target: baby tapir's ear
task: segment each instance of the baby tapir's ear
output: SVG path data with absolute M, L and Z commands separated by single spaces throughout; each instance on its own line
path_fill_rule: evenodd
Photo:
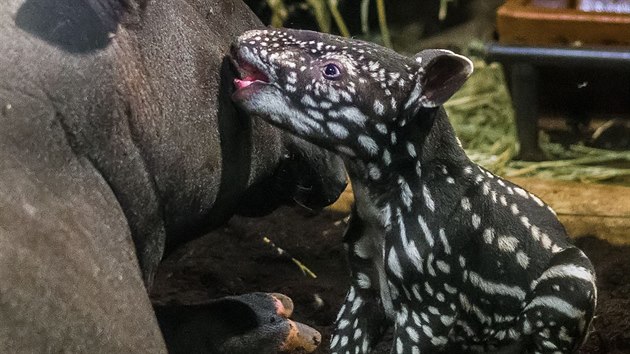
M 414 58 L 419 67 L 418 81 L 415 90 L 419 91 L 411 95 L 410 100 L 416 98 L 417 102 L 408 102 L 410 105 L 414 103 L 422 107 L 429 108 L 437 107 L 443 105 L 464 83 L 473 71 L 473 63 L 467 58 L 447 50 L 436 49 L 422 50 Z

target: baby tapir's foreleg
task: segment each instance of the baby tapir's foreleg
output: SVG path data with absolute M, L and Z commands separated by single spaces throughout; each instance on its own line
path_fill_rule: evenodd
M 354 212 L 349 226 L 344 237 L 344 242 L 347 247 L 351 272 L 351 286 L 337 317 L 335 332 L 331 340 L 330 348 L 332 353 L 368 353 L 379 340 L 388 325 L 383 306 L 380 299 L 378 275 L 373 262 L 367 255 L 360 252 L 368 252 L 370 246 L 362 245 L 371 241 L 364 239 L 368 236 L 362 223 Z

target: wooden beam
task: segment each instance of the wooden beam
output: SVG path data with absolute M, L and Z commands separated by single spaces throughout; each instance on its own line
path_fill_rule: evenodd
M 592 235 L 608 241 L 613 244 L 630 244 L 630 187 L 612 185 L 590 184 L 552 180 L 525 178 L 514 178 L 513 182 L 537 195 L 554 209 L 570 235 L 574 237 Z
M 592 235 L 616 245 L 630 244 L 630 187 L 612 185 L 590 184 L 552 180 L 548 180 L 529 178 L 513 178 L 512 181 L 538 196 L 552 207 L 567 230 L 570 236 L 577 237 Z M 354 201 L 351 187 L 349 186 L 340 197 L 328 210 L 345 215 L 349 214 Z

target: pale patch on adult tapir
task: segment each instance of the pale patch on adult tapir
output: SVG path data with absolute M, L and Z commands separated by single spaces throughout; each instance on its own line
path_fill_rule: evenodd
M 571 352 L 579 346 L 586 334 L 596 303 L 595 275 L 589 260 L 567 241 L 566 234 L 549 207 L 532 194 L 476 165 L 467 158 L 441 106 L 463 83 L 472 71 L 472 63 L 466 58 L 447 50 L 425 50 L 410 58 L 370 43 L 312 32 L 291 30 L 266 30 L 263 35 L 282 44 L 250 60 L 254 48 L 262 46 L 252 33 L 245 33 L 238 41 L 237 52 L 254 65 L 271 80 L 252 95 L 281 106 L 241 104 L 281 128 L 342 155 L 354 187 L 356 206 L 345 238 L 353 278 L 351 288 L 339 314 L 331 348 L 334 353 L 366 353 L 372 349 L 389 320 L 395 323 L 393 351 L 397 353 L 491 351 L 517 347 L 528 352 Z M 286 68 L 305 64 L 310 69 L 297 71 Z M 269 117 L 270 113 L 279 114 L 281 118 Z M 288 84 L 297 90 L 282 89 Z

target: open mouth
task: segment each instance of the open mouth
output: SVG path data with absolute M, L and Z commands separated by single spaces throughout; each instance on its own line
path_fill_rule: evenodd
M 243 58 L 243 57 L 236 48 L 233 48 L 231 58 L 232 63 L 237 77 L 233 80 L 235 89 L 235 95 L 243 96 L 244 91 L 249 91 L 261 85 L 266 85 L 270 83 L 269 77 L 260 69 L 250 62 Z

